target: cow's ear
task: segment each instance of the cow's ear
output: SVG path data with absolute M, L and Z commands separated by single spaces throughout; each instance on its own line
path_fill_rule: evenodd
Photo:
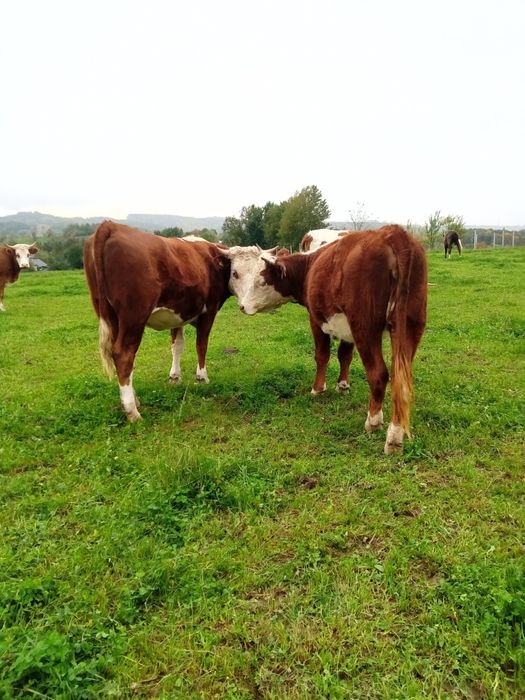
M 38 248 L 35 244 L 32 244 L 29 248 L 28 250 L 29 254 L 33 255 L 37 253 L 39 249 Z
M 217 264 L 219 268 L 223 269 L 230 266 L 230 257 L 228 249 L 223 249 L 217 248 L 217 253 L 215 257 Z

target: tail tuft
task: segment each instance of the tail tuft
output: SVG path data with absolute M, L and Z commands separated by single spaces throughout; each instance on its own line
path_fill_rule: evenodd
M 114 377 L 114 367 L 112 355 L 112 348 L 113 346 L 111 329 L 109 325 L 104 319 L 100 318 L 99 327 L 99 347 L 101 359 L 104 371 L 110 380 Z

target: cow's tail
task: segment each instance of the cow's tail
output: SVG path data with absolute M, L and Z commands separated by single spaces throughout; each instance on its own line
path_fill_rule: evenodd
M 114 310 L 107 299 L 104 268 L 104 248 L 107 241 L 115 229 L 115 224 L 110 221 L 103 221 L 95 232 L 93 253 L 99 304 L 99 349 L 103 368 L 109 379 L 113 378 L 115 370 L 113 360 L 113 343 L 117 333 L 118 321 Z
M 392 400 L 396 422 L 410 438 L 410 412 L 413 395 L 412 361 L 425 323 L 426 309 L 426 265 L 425 255 L 418 245 L 402 228 L 397 235 L 393 235 L 390 242 L 396 259 L 395 271 L 387 315 L 387 321 L 390 332 L 392 349 L 391 382 Z M 414 311 L 419 317 L 415 319 L 418 329 L 415 333 L 408 325 L 409 311 L 414 312 L 411 308 L 411 293 L 417 299 L 423 299 L 423 308 Z M 425 285 L 423 296 L 421 294 L 422 283 Z
M 463 248 L 461 240 L 458 235 L 458 246 L 460 255 L 463 249 Z

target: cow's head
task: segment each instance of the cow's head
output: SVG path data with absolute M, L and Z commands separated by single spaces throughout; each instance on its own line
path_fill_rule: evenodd
M 16 244 L 8 247 L 14 250 L 17 263 L 20 269 L 28 269 L 30 266 L 30 256 L 36 254 L 38 251 L 37 245 L 33 244 L 29 245 L 25 244 Z
M 282 295 L 275 287 L 265 273 L 269 265 L 277 264 L 279 257 L 286 255 L 288 251 L 284 250 L 278 251 L 278 257 L 274 255 L 278 248 L 264 251 L 257 246 L 234 246 L 228 250 L 228 256 L 231 261 L 230 290 L 237 298 L 240 310 L 249 316 L 258 312 L 273 310 L 290 299 Z M 280 267 L 280 275 L 285 269 Z

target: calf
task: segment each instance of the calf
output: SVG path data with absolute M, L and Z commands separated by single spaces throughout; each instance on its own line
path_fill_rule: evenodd
M 331 242 L 335 241 L 351 232 L 347 230 L 317 229 L 319 230 L 312 230 L 304 235 L 300 243 L 299 250 L 303 253 L 310 253 Z
M 99 344 L 103 366 L 111 378 L 115 366 L 119 382 L 121 402 L 128 419 L 133 422 L 140 418 L 132 380 L 134 360 L 146 326 L 159 330 L 171 330 L 173 359 L 169 381 L 179 382 L 181 378 L 180 358 L 184 345 L 183 326 L 189 323 L 196 327 L 196 342 L 198 358 L 196 381 L 209 382 L 205 362 L 209 334 L 216 314 L 230 294 L 228 288 L 230 261 L 218 247 L 205 241 L 186 241 L 156 236 L 106 220 L 87 241 L 84 252 L 84 267 L 94 309 L 99 319 Z
M 363 362 L 370 389 L 369 409 L 364 428 L 370 433 L 383 425 L 382 406 L 389 375 L 382 353 L 382 336 L 384 331 L 389 330 L 392 346 L 392 391 L 393 413 L 386 437 L 385 453 L 389 454 L 402 447 L 404 433 L 410 435 L 409 423 L 412 392 L 412 363 L 426 323 L 427 279 L 427 265 L 424 250 L 401 226 L 390 225 L 377 230 L 353 233 L 308 255 L 296 254 L 278 258 L 256 249 L 231 248 L 231 290 L 237 296 L 240 308 L 246 314 L 269 310 L 289 301 L 295 301 L 308 308 L 314 341 L 317 370 L 312 390 L 313 395 L 326 390 L 326 372 L 330 354 L 330 337 L 341 340 L 338 353 L 340 370 L 337 386 L 340 391 L 348 388 L 349 367 L 355 344 Z
M 453 245 L 456 245 L 460 256 L 462 251 L 462 246 L 461 241 L 457 232 L 451 230 L 446 232 L 444 236 L 444 240 L 445 258 L 450 257 Z
M 21 269 L 30 269 L 30 255 L 35 255 L 38 251 L 38 247 L 34 244 L 29 245 L 25 244 L 16 244 L 14 245 L 5 245 L 0 247 L 0 311 L 5 311 L 5 307 L 3 303 L 4 292 L 6 285 L 17 281 Z

